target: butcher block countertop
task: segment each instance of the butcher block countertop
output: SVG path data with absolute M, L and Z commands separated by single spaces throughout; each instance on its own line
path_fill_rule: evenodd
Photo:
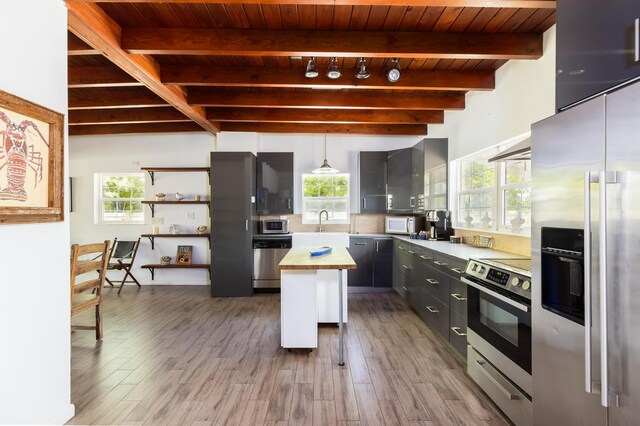
M 326 255 L 315 257 L 310 257 L 310 247 L 302 247 L 300 248 L 292 248 L 278 265 L 279 270 L 309 270 L 328 269 L 332 270 L 343 269 L 356 269 L 357 265 L 345 247 L 334 247 L 331 253 Z

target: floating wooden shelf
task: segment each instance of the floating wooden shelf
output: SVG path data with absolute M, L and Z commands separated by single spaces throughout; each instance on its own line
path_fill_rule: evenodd
M 210 233 L 203 233 L 201 234 L 142 234 L 141 237 L 145 237 L 150 239 L 152 250 L 154 250 L 154 242 L 155 238 L 208 238 L 210 246 Z
M 151 178 L 152 186 L 154 185 L 154 181 L 155 173 L 174 172 L 205 172 L 210 175 L 210 167 L 144 167 L 140 170 L 148 172 Z
M 175 205 L 179 204 L 190 205 L 206 205 L 209 209 L 210 201 L 206 200 L 195 201 L 191 201 L 142 201 L 141 203 L 149 206 L 152 213 L 152 217 L 156 216 L 155 215 L 155 205 Z
M 155 276 L 155 269 L 206 269 L 209 273 L 210 278 L 210 264 L 193 264 L 189 265 L 171 264 L 166 265 L 160 264 L 146 264 L 141 266 L 142 269 L 149 269 L 153 280 Z

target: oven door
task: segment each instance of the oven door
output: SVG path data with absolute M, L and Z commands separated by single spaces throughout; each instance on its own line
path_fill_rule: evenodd
M 467 299 L 468 328 L 474 332 L 529 374 L 531 374 L 531 304 L 525 299 L 505 294 L 496 289 L 489 288 L 470 277 L 466 276 L 461 279 L 468 285 Z

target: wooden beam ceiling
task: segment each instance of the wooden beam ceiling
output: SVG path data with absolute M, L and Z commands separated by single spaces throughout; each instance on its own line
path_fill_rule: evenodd
M 349 88 L 391 90 L 453 90 L 457 91 L 478 90 L 491 90 L 495 88 L 494 71 L 471 71 L 467 72 L 402 69 L 401 79 L 395 83 L 389 82 L 384 69 L 369 69 L 371 76 L 363 80 L 355 78 L 358 69 L 342 69 L 342 77 L 338 79 L 330 79 L 321 73 L 318 77 L 310 79 L 305 77 L 305 68 L 269 67 L 207 66 L 162 66 L 162 81 L 166 84 L 175 84 L 183 86 L 258 87 L 299 88 L 323 88 L 344 89 Z M 82 70 L 89 76 L 100 74 Z
M 144 87 L 110 87 L 106 88 L 73 88 L 68 90 L 68 110 L 83 109 L 112 108 L 129 108 L 157 106 L 169 106 L 164 100 Z
M 420 7 L 475 7 L 482 8 L 486 7 L 495 8 L 517 8 L 526 9 L 530 8 L 541 9 L 556 9 L 556 1 L 548 0 L 305 0 L 304 4 L 308 5 L 365 6 L 398 6 L 407 7 L 411 6 Z M 301 3 L 301 0 L 171 0 L 171 3 L 182 4 L 192 3 L 195 4 L 216 4 L 220 3 L 233 4 L 247 4 L 270 5 L 280 4 L 287 5 L 296 5 Z M 167 3 L 167 0 L 67 0 L 67 2 L 76 2 L 80 1 L 87 2 L 114 3 Z
M 220 127 L 206 119 L 204 109 L 189 104 L 182 90 L 178 87 L 165 85 L 161 82 L 159 65 L 151 56 L 131 54 L 122 49 L 120 43 L 122 32 L 122 28 L 96 4 L 82 3 L 67 3 L 68 11 L 68 26 L 73 33 L 85 42 L 100 52 L 120 68 L 149 88 L 150 90 L 190 118 L 204 129 L 213 133 L 218 132 Z
M 100 53 L 72 33 L 68 33 L 68 55 L 71 56 L 99 55 Z
M 444 123 L 444 111 L 415 111 L 393 110 L 367 110 L 333 109 L 293 109 L 271 108 L 207 108 L 207 117 L 212 120 L 220 122 L 252 122 L 285 123 L 311 123 L 318 124 L 325 123 L 348 124 L 413 124 Z
M 188 99 L 191 104 L 203 106 L 228 107 L 277 108 L 320 108 L 343 109 L 380 109 L 417 110 L 463 109 L 465 104 L 465 95 L 454 92 L 448 94 L 389 94 L 382 96 L 376 93 L 364 93 L 360 91 L 321 91 L 297 92 L 293 91 L 279 92 L 268 90 L 244 90 L 240 89 L 226 90 L 210 88 L 194 88 L 189 90 Z
M 143 86 L 141 83 L 122 70 L 115 66 L 89 66 L 85 67 L 68 67 L 68 88 L 95 87 L 137 86 Z
M 218 55 L 263 56 L 320 56 L 429 59 L 434 58 L 475 59 L 536 59 L 542 55 L 542 34 L 528 33 L 482 33 L 351 31 L 251 30 L 241 29 L 133 28 L 122 28 L 121 47 L 130 53 L 162 55 Z
M 312 133 L 345 134 L 364 134 L 387 135 L 427 135 L 427 125 L 394 125 L 372 124 L 297 124 L 267 123 L 257 122 L 255 123 L 221 123 L 222 131 L 252 132 L 265 133 Z
M 108 109 L 70 110 L 68 117 L 69 126 L 80 125 L 111 124 L 131 124 L 161 122 L 192 122 L 189 118 L 174 108 L 162 107 L 152 107 L 148 108 Z
M 150 133 L 173 132 L 204 132 L 205 130 L 196 123 L 191 121 L 187 122 L 152 123 L 132 124 L 118 124 L 96 125 L 69 126 L 69 135 L 73 136 L 90 135 L 122 134 L 129 133 Z

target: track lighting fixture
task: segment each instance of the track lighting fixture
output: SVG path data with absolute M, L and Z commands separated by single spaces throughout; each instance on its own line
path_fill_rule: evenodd
M 339 69 L 338 68 L 337 61 L 337 57 L 332 57 L 331 60 L 327 73 L 327 77 L 334 79 L 341 77 L 341 73 Z
M 366 79 L 370 77 L 371 73 L 367 71 L 366 66 L 366 59 L 364 58 L 359 58 L 358 65 L 359 70 L 355 77 L 359 79 Z
M 401 73 L 397 57 L 391 60 L 391 66 L 387 72 L 387 77 L 389 81 L 393 83 L 397 82 L 400 78 Z
M 314 78 L 318 76 L 319 75 L 318 71 L 315 57 L 311 57 L 309 60 L 306 68 L 305 77 L 310 78 Z

